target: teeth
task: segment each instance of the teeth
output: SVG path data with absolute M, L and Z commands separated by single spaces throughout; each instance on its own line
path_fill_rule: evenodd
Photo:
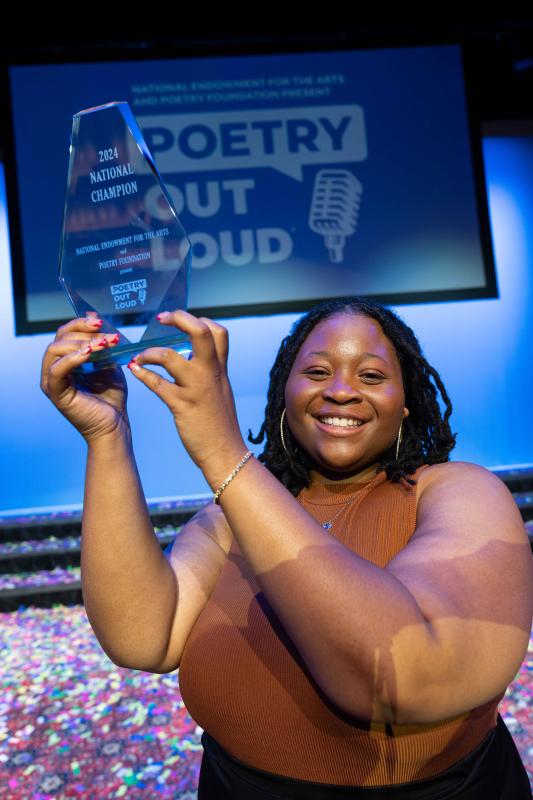
M 353 419 L 334 417 L 321 417 L 320 421 L 324 423 L 324 424 L 341 427 L 359 427 L 362 423 L 361 421 Z

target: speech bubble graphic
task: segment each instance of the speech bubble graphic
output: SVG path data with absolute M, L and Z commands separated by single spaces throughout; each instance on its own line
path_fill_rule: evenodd
M 303 179 L 302 167 L 306 165 L 357 162 L 367 159 L 367 148 L 363 108 L 357 104 L 233 111 L 207 113 L 154 115 L 137 118 L 143 135 L 161 173 L 219 171 L 249 168 L 270 167 L 299 181 Z M 130 151 L 129 156 L 137 175 L 147 171 L 146 161 L 140 159 L 136 151 Z

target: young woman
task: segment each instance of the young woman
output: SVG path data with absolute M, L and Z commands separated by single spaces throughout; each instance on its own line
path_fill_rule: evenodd
M 188 333 L 194 350 L 190 361 L 165 347 L 145 350 L 129 365 L 132 373 L 168 406 L 187 451 L 213 490 L 215 500 L 185 526 L 166 559 L 154 537 L 133 456 L 122 372 L 101 373 L 80 388 L 72 378 L 72 369 L 87 357 L 86 345 L 113 346 L 96 336 L 94 319 L 73 320 L 59 330 L 43 359 L 42 389 L 88 441 L 88 460 L 82 536 L 82 582 L 87 615 L 103 648 L 119 666 L 165 673 L 180 667 L 180 690 L 192 716 L 204 730 L 199 799 L 208 798 L 480 798 L 530 798 L 528 777 L 497 707 L 526 654 L 533 610 L 532 561 L 525 529 L 513 499 L 500 480 L 477 465 L 447 461 L 455 441 L 448 424 L 451 406 L 439 376 L 424 358 L 413 332 L 390 310 L 359 298 L 347 298 L 318 305 L 300 320 L 282 344 L 272 371 L 265 420 L 255 444 L 266 439 L 260 459 L 251 456 L 240 432 L 226 368 L 229 337 L 221 325 L 177 310 L 162 320 Z M 166 368 L 169 381 L 148 368 L 153 363 Z M 447 409 L 442 417 L 437 391 Z

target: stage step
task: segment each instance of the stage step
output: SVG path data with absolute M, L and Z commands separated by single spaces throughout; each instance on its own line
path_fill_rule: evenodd
M 82 509 L 59 510 L 21 515 L 0 515 L 0 611 L 13 611 L 25 606 L 51 607 L 56 604 L 73 605 L 83 603 L 80 574 L 81 534 Z M 185 522 L 200 508 L 212 499 L 212 495 L 205 495 L 150 502 L 148 507 L 155 534 L 163 549 L 168 552 Z M 512 491 L 525 524 L 533 552 L 533 468 L 494 471 Z
M 51 607 L 56 604 L 71 605 L 83 604 L 80 571 L 82 510 L 71 510 L 0 516 L 0 612 L 14 611 L 24 606 Z M 165 552 L 169 550 L 185 522 L 204 505 L 212 500 L 212 494 L 150 502 L 148 508 L 156 536 Z

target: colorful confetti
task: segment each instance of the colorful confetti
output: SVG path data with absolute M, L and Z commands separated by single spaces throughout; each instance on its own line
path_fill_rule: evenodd
M 0 695 L 0 797 L 12 800 L 61 800 L 68 798 L 195 798 L 202 750 L 200 742 L 201 731 L 187 713 L 180 696 L 177 673 L 158 674 L 120 668 L 114 665 L 102 650 L 91 629 L 83 606 L 57 606 L 51 609 L 29 608 L 0 616 L 0 656 L 2 660 L 2 691 Z

